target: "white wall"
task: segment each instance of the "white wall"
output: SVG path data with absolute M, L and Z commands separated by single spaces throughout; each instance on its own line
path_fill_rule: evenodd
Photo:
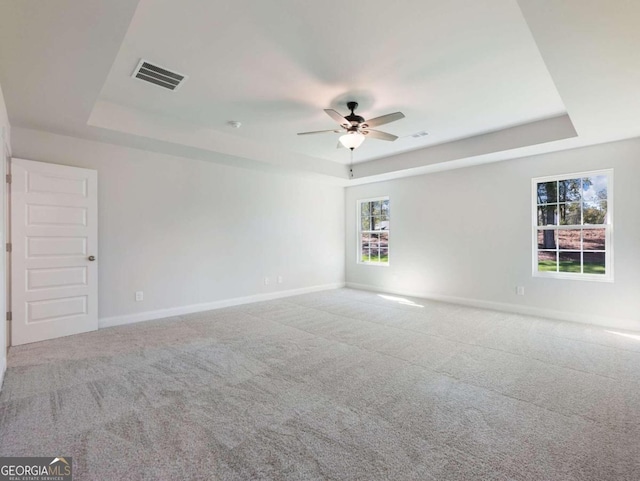
M 619 142 L 469 168 L 348 188 L 346 195 L 347 237 L 346 266 L 347 284 L 367 286 L 392 292 L 445 299 L 476 305 L 640 330 L 640 187 L 640 139 Z M 535 177 L 607 168 L 614 168 L 614 267 L 615 283 L 532 278 L 531 179 Z M 391 202 L 390 267 L 385 267 L 356 264 L 356 199 L 389 195 Z M 525 296 L 516 296 L 517 285 L 525 286 Z
M 182 158 L 30 130 L 14 128 L 12 132 L 13 157 L 97 169 L 99 181 L 99 314 L 103 325 L 160 316 L 162 312 L 149 316 L 133 314 L 206 303 L 281 291 L 344 283 L 344 188 L 289 176 L 224 166 L 209 162 Z M 135 302 L 134 292 L 144 290 L 144 302 Z M 272 278 L 269 286 L 264 285 L 264 276 Z M 285 282 L 277 284 L 275 280 L 280 274 Z
M 10 127 L 5 103 L 1 87 L 0 85 L 0 246 L 4 245 L 6 241 L 5 222 L 5 205 L 6 183 L 4 182 L 5 168 L 5 153 L 10 152 Z M 1 388 L 6 368 L 6 347 L 8 344 L 7 332 L 8 334 L 8 323 L 3 320 L 0 323 L 0 386 Z M 0 319 L 4 319 L 6 310 L 6 270 L 4 248 L 0 257 Z
M 342 188 L 282 175 L 247 170 L 29 130 L 14 128 L 12 134 L 13 156 L 97 169 L 99 173 L 100 247 L 100 318 L 125 320 L 138 313 L 343 282 L 346 256 L 346 281 L 352 284 L 395 292 L 439 298 L 485 306 L 630 328 L 640 330 L 640 223 L 638 217 L 640 194 L 636 179 L 640 178 L 640 139 L 631 140 L 470 168 L 347 188 L 345 196 Z M 531 274 L 531 177 L 614 167 L 615 186 L 614 283 L 607 283 L 534 278 Z M 391 196 L 391 267 L 356 265 L 356 199 L 384 195 Z M 274 277 L 282 274 L 285 284 L 263 285 L 264 276 Z M 135 303 L 134 291 L 144 290 L 145 301 Z M 516 285 L 524 285 L 526 296 L 515 296 Z

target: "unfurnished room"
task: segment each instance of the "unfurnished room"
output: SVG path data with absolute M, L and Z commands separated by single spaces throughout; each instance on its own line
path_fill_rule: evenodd
M 421 0 L 361 2 L 278 0 L 0 0 L 0 245 L 0 312 L 6 312 L 0 346 L 0 480 L 27 481 L 311 480 L 420 481 L 639 481 L 640 473 L 640 2 L 633 0 Z

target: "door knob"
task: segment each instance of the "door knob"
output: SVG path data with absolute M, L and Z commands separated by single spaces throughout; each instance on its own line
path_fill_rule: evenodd
M 92 255 L 88 257 L 88 260 L 91 261 L 95 261 L 95 256 Z

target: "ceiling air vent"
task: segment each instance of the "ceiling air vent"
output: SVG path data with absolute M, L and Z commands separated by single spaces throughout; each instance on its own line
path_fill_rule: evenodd
M 173 91 L 177 90 L 184 82 L 188 78 L 187 76 L 155 65 L 143 59 L 139 63 L 133 73 L 133 77 L 159 86 Z
M 419 138 L 424 137 L 428 135 L 428 132 L 424 131 L 421 131 L 411 135 L 412 138 Z

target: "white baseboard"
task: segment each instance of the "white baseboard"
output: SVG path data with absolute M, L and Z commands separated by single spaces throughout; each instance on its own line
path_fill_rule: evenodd
M 271 300 L 320 291 L 341 288 L 346 285 L 343 283 L 328 284 L 268 293 L 236 298 L 227 299 L 205 303 L 169 308 L 124 315 L 108 317 L 99 319 L 99 329 L 151 320 L 166 318 L 181 315 L 252 303 Z
M 423 292 L 412 292 L 405 290 L 390 289 L 372 285 L 347 282 L 346 287 L 357 289 L 421 298 L 454 304 L 479 308 L 559 320 L 619 329 L 639 331 L 640 327 L 640 322 L 631 320 L 573 313 L 542 308 L 474 299 Z

